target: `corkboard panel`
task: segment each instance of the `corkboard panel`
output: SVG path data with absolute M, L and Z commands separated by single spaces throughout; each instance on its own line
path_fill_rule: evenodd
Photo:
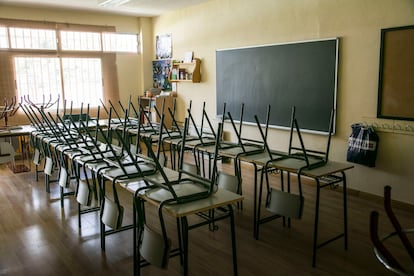
M 380 74 L 379 83 L 378 102 L 377 117 L 382 118 L 405 120 L 414 120 L 414 30 L 414 26 L 399 27 L 381 30 Z

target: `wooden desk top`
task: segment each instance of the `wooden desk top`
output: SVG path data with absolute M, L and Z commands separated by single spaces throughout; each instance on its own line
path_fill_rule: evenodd
M 19 126 L 13 126 L 2 129 L 0 129 L 0 137 L 4 137 L 21 136 L 29 135 L 31 132 L 35 130 L 35 129 L 33 126 L 29 125 L 21 125 Z
M 238 158 L 242 161 L 250 163 L 253 163 L 260 166 L 264 166 L 270 159 L 269 155 L 266 151 L 258 153 L 242 155 Z M 272 149 L 271 154 L 272 152 L 272 158 L 276 158 L 282 156 L 287 154 L 285 152 L 277 151 L 273 151 Z
M 195 214 L 201 212 L 210 210 L 216 208 L 229 205 L 234 204 L 243 200 L 244 198 L 243 196 L 223 189 L 218 189 L 218 191 L 211 196 L 207 198 L 187 203 L 183 204 L 176 204 L 166 205 L 164 208 L 172 215 L 176 217 L 182 217 Z M 157 206 L 158 206 L 159 202 L 152 202 Z
M 354 168 L 354 165 L 353 165 L 349 163 L 333 161 L 328 161 L 324 166 L 316 168 L 309 170 L 304 170 L 302 171 L 302 175 L 303 175 L 314 178 L 319 178 L 347 170 Z
M 223 189 L 218 189 L 218 191 L 209 197 L 204 199 L 194 201 L 182 204 L 168 204 L 164 206 L 164 209 L 170 214 L 175 217 L 182 217 L 195 214 L 201 212 L 224 206 L 242 201 L 244 198 L 243 196 Z M 144 181 L 137 181 L 126 184 L 120 184 L 129 191 L 133 193 L 138 189 L 145 186 Z M 144 194 L 141 194 L 141 198 L 142 198 L 151 204 L 157 207 L 159 206 L 159 202 L 152 199 L 148 197 Z
M 245 198 L 241 195 L 219 188 L 216 193 L 207 198 L 183 204 L 175 204 L 165 205 L 164 208 L 165 210 L 175 217 L 181 217 L 190 215 L 220 207 L 236 203 L 241 201 Z M 141 177 L 136 179 L 131 179 L 123 181 L 119 181 L 120 186 L 124 188 L 131 193 L 135 193 L 138 189 L 146 187 L 146 185 Z M 157 207 L 159 206 L 159 202 L 154 200 L 150 198 L 144 192 L 139 196 L 151 204 Z M 163 181 L 162 177 L 154 175 L 154 180 L 158 177 L 159 181 Z M 166 172 L 168 174 L 174 174 L 176 171 L 171 170 Z M 161 187 L 156 189 L 162 189 Z
M 341 162 L 332 161 L 328 161 L 327 163 L 319 167 L 310 169 L 304 169 L 301 171 L 301 175 L 313 178 L 319 178 L 330 175 L 350 169 L 354 167 L 352 164 Z M 298 173 L 301 168 L 306 167 L 306 162 L 301 159 L 290 158 L 286 158 L 275 161 L 269 162 L 269 166 L 288 172 L 294 173 Z
M 221 156 L 230 158 L 234 159 L 239 157 L 240 156 L 248 154 L 250 152 L 258 151 L 261 149 L 257 146 L 249 145 L 244 146 L 244 151 L 242 147 L 237 144 L 233 144 L 226 142 L 225 142 L 220 145 L 220 147 L 217 153 Z M 214 153 L 215 149 L 215 144 L 212 144 L 208 145 L 203 145 L 197 146 L 197 150 L 209 153 Z
M 143 181 L 143 177 L 136 177 L 138 178 L 126 179 L 121 179 L 117 180 L 117 183 L 119 183 L 121 187 L 125 188 L 129 191 L 133 193 L 138 189 L 142 187 L 145 187 L 145 182 Z M 167 177 L 170 181 L 174 181 L 178 179 L 179 175 L 180 174 L 176 171 L 168 168 L 164 168 L 164 171 Z M 146 179 L 157 182 L 164 183 L 165 181 L 160 172 L 157 171 L 156 173 L 151 175 L 145 176 Z

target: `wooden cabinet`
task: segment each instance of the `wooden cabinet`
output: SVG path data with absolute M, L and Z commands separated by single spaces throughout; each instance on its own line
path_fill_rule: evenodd
M 152 123 L 160 123 L 160 118 L 155 110 L 158 110 L 160 114 L 164 114 L 164 123 L 166 127 L 170 129 L 172 125 L 172 118 L 168 109 L 169 108 L 172 112 L 173 110 L 174 97 L 170 95 L 166 96 L 159 95 L 154 97 L 143 97 L 143 96 L 139 98 L 141 105 L 148 116 L 147 116 Z M 146 120 L 145 117 L 141 119 Z
M 188 82 L 199 83 L 201 80 L 201 75 L 200 68 L 201 60 L 197 58 L 194 58 L 192 62 L 188 63 L 173 63 L 169 77 L 170 82 Z

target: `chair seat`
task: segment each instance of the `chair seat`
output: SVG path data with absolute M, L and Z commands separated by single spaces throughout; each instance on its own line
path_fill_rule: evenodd
M 204 192 L 208 192 L 207 187 L 203 186 L 200 184 L 189 181 L 187 182 L 183 182 L 179 184 L 173 185 L 172 187 L 179 198 L 180 197 L 181 197 Z M 173 199 L 173 196 L 170 191 L 167 190 L 163 188 L 157 188 L 149 190 L 146 193 L 146 197 L 153 200 L 160 202 L 171 199 Z
M 124 173 L 124 170 L 121 168 L 117 168 L 106 170 L 104 173 L 105 177 L 110 178 L 114 178 L 120 176 L 125 175 L 125 173 L 126 172 L 127 175 L 134 175 L 142 173 L 151 172 L 155 171 L 154 170 L 154 166 L 151 164 L 146 164 L 140 163 L 139 166 L 141 172 L 139 171 L 138 170 L 135 165 L 131 165 L 127 166 L 124 167 L 125 171 Z

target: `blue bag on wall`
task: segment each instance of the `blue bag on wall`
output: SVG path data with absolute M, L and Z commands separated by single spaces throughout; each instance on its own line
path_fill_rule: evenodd
M 376 158 L 377 154 L 379 138 L 372 126 L 365 126 L 361 124 L 354 124 L 350 127 L 352 128 L 352 132 L 349 138 L 348 142 L 347 161 L 364 165 L 371 167 L 375 167 Z

